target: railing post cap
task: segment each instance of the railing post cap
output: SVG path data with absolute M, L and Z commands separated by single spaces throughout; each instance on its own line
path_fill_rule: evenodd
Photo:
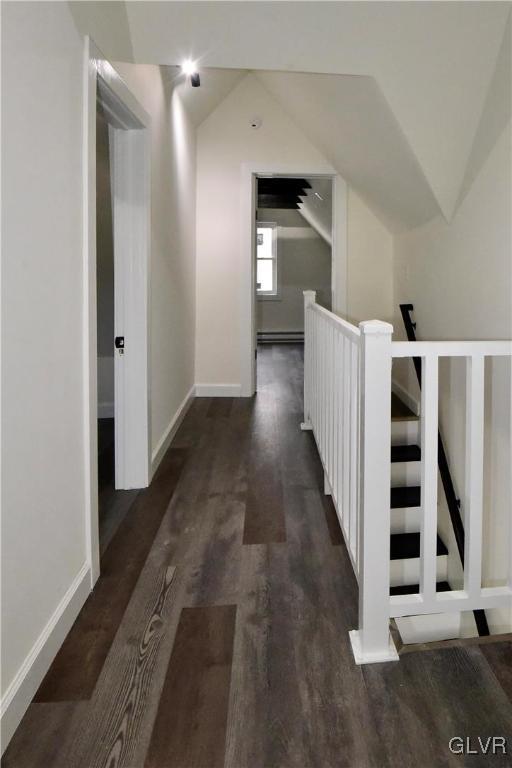
M 393 326 L 389 323 L 381 321 L 375 319 L 373 320 L 364 321 L 359 323 L 359 327 L 362 334 L 369 335 L 392 335 L 393 331 Z

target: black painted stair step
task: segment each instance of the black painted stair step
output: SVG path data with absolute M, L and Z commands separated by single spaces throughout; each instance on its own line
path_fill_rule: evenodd
M 392 446 L 391 451 L 391 463 L 421 461 L 421 451 L 419 445 L 401 445 L 399 446 Z
M 421 486 L 404 486 L 402 487 L 397 487 L 391 488 L 391 494 L 390 498 L 391 502 L 391 508 L 419 507 L 421 503 Z
M 419 584 L 414 584 L 412 585 L 406 585 L 394 586 L 390 588 L 390 595 L 400 595 L 419 594 Z M 451 591 L 451 587 L 448 582 L 444 581 L 436 583 L 436 592 L 442 592 Z
M 420 554 L 420 532 L 408 533 L 392 534 L 390 538 L 390 559 L 393 560 L 415 558 L 419 558 Z M 438 535 L 437 537 L 437 556 L 446 555 L 448 551 L 444 543 Z

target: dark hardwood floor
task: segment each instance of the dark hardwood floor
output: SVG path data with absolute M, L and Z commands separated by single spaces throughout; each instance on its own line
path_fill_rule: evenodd
M 323 475 L 311 433 L 299 431 L 302 418 L 302 348 L 298 345 L 262 346 L 258 359 L 258 395 L 251 399 L 196 399 L 149 489 L 140 492 L 115 532 L 102 557 L 102 575 L 1 761 L 4 768 L 268 768 L 381 767 L 512 766 L 512 643 L 405 654 L 399 662 L 355 667 L 347 633 L 357 625 L 357 587 L 330 499 L 323 495 Z M 451 737 L 507 736 L 509 755 L 455 755 L 448 750 Z
M 100 552 L 102 556 L 138 494 L 138 490 L 115 490 L 115 441 L 114 418 L 100 418 L 98 422 L 98 467 L 99 505 L 99 528 Z

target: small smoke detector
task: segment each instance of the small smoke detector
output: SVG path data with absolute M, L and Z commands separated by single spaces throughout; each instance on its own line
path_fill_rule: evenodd
M 255 129 L 259 129 L 261 127 L 262 123 L 262 119 L 259 117 L 255 117 L 251 118 L 250 123 L 251 128 Z

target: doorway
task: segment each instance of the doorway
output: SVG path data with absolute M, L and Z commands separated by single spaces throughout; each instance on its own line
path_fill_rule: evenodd
M 286 344 L 299 357 L 303 355 L 304 333 L 304 290 L 316 290 L 318 303 L 330 310 L 332 306 L 333 283 L 332 278 L 332 211 L 333 205 L 332 178 L 318 177 L 256 177 L 255 207 L 254 216 L 256 274 L 255 285 L 256 320 L 256 390 L 265 387 L 268 355 L 279 360 L 282 356 L 282 345 Z
M 97 436 L 98 458 L 98 517 L 100 557 L 104 552 L 138 493 L 138 490 L 122 490 L 120 486 L 118 466 L 116 479 L 116 460 L 115 355 L 120 353 L 116 346 L 115 325 L 115 290 L 114 247 L 111 146 L 114 140 L 113 128 L 109 124 L 100 99 L 98 97 L 96 121 L 96 294 L 97 316 L 97 365 L 98 425 Z
M 270 166 L 245 163 L 241 166 L 240 186 L 241 194 L 241 218 L 242 256 L 240 288 L 240 363 L 241 379 L 240 394 L 244 397 L 251 397 L 256 391 L 257 319 L 256 276 L 256 215 L 258 179 L 271 179 L 275 178 L 290 179 L 330 179 L 332 183 L 331 307 L 334 312 L 344 316 L 347 310 L 347 185 L 343 178 L 327 163 L 307 168 L 300 172 L 286 164 Z
M 104 59 L 91 41 L 86 38 L 87 86 L 85 93 L 85 109 L 84 264 L 84 339 L 86 375 L 84 385 L 86 424 L 86 532 L 92 584 L 97 580 L 100 570 L 100 549 L 104 550 L 138 489 L 146 487 L 151 479 L 150 391 L 149 370 L 149 316 L 150 196 L 149 173 L 150 153 L 149 118 L 112 66 Z

